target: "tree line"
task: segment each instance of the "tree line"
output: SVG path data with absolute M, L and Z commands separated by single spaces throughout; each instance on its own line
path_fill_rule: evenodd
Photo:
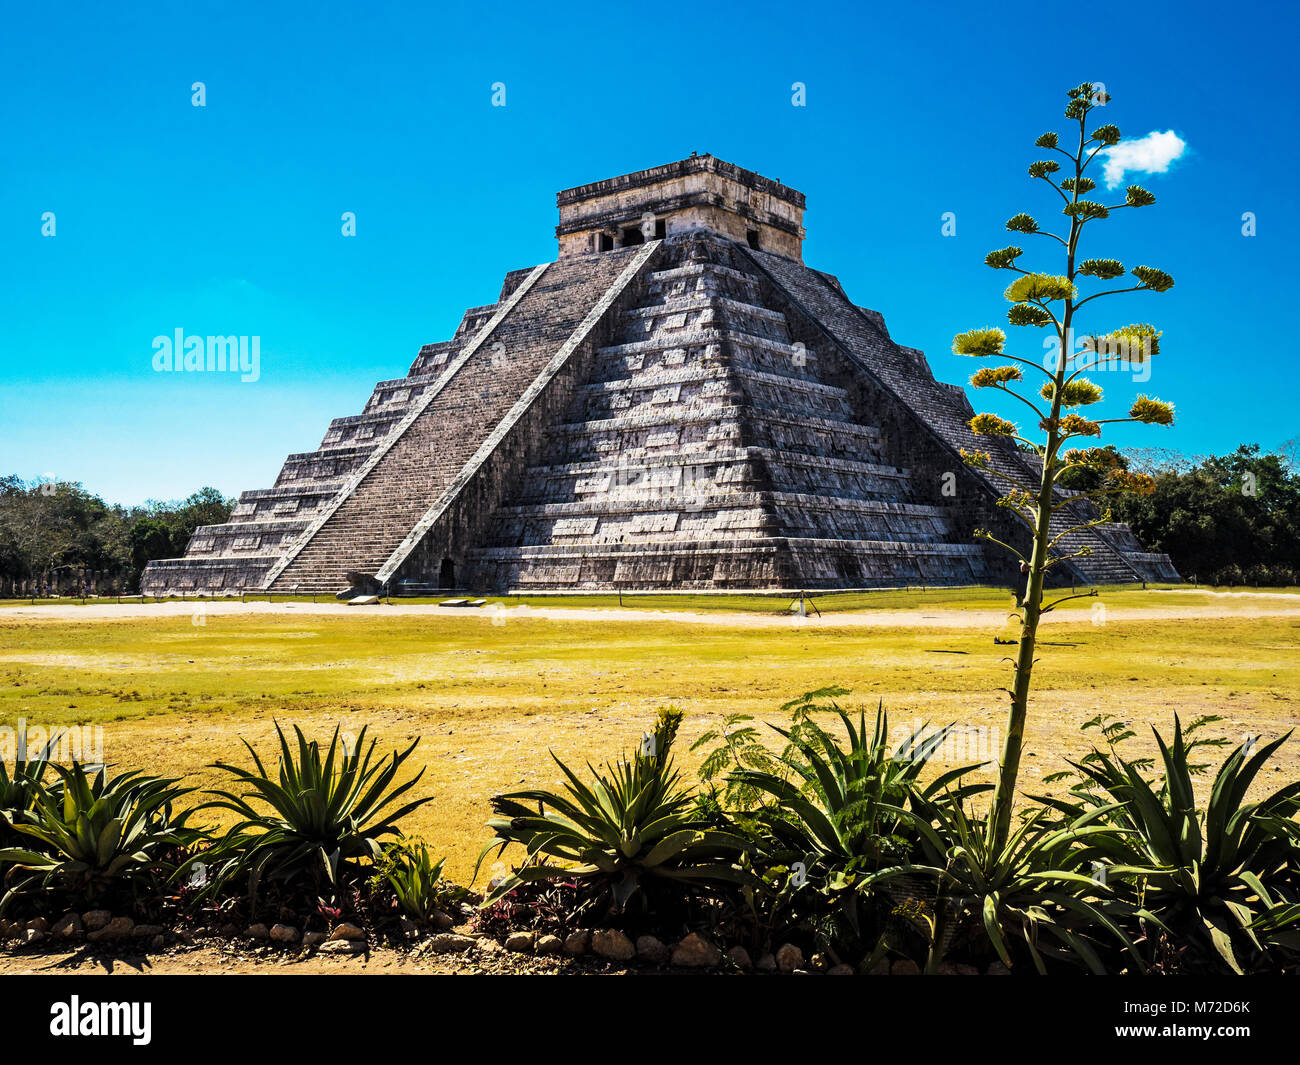
M 110 505 L 78 483 L 43 480 L 26 482 L 16 475 L 0 477 L 0 596 L 39 594 L 123 594 L 138 591 L 140 575 L 150 560 L 183 555 L 190 538 L 198 526 L 227 522 L 235 501 L 224 497 L 216 488 L 204 487 L 182 501 L 148 501 L 138 506 Z
M 1191 458 L 1157 449 L 1137 449 L 1114 455 L 1123 468 L 1152 476 L 1155 490 L 1149 494 L 1125 494 L 1112 501 L 1113 520 L 1128 523 L 1148 550 L 1168 553 L 1183 578 L 1216 585 L 1292 586 L 1300 582 L 1300 471 L 1294 443 L 1269 453 L 1250 443 L 1226 455 Z M 1089 488 L 1087 471 L 1074 471 L 1073 480 L 1064 482 L 1069 488 Z

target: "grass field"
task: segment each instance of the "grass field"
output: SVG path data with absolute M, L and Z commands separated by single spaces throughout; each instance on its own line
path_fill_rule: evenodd
M 211 761 L 246 759 L 241 738 L 270 753 L 273 718 L 324 735 L 337 724 L 354 734 L 367 724 L 386 748 L 422 738 L 412 761 L 434 801 L 413 816 L 409 827 L 449 855 L 449 873 L 466 879 L 484 841 L 489 797 L 494 791 L 557 781 L 548 747 L 567 760 L 603 758 L 634 743 L 658 706 L 673 702 L 687 710 L 680 761 L 691 774 L 698 759 L 685 750 L 690 740 L 727 713 L 746 710 L 779 722 L 778 705 L 808 690 L 835 683 L 852 691 L 845 704 L 873 709 L 882 699 L 894 725 L 934 722 L 1001 729 L 1009 648 L 993 643 L 1007 592 L 969 590 L 870 594 L 848 610 L 898 611 L 897 623 L 852 627 L 849 615 L 801 625 L 769 617 L 758 627 L 741 612 L 706 625 L 654 617 L 605 621 L 588 609 L 569 619 L 472 611 L 312 613 L 308 603 L 269 613 L 201 613 L 127 619 L 84 615 L 71 605 L 57 617 L 27 616 L 18 609 L 0 611 L 0 725 L 103 725 L 105 758 L 121 767 L 184 775 L 206 788 L 219 782 Z M 1099 711 L 1171 729 L 1174 715 L 1222 714 L 1218 731 L 1236 742 L 1248 733 L 1279 734 L 1294 726 L 1300 710 L 1300 605 L 1294 596 L 1251 595 L 1252 617 L 1204 616 L 1229 600 L 1208 592 L 1128 589 L 1103 593 L 1108 619 L 1099 624 L 1093 599 L 1076 600 L 1045 630 L 1027 745 L 1026 790 L 1050 773 L 1087 749 L 1080 725 Z M 1300 777 L 1300 739 L 1286 744 L 1263 785 Z M 716 610 L 718 596 L 656 609 Z M 590 607 L 589 602 L 547 600 L 538 606 Z M 1124 612 L 1147 609 L 1158 616 L 1124 619 Z
M 792 607 L 792 593 L 684 593 L 630 592 L 621 594 L 607 593 L 561 593 L 485 597 L 485 605 L 545 607 L 573 609 L 617 607 L 644 610 L 784 614 Z M 810 592 L 808 602 L 822 613 L 839 613 L 866 610 L 898 609 L 909 610 L 924 606 L 968 608 L 999 606 L 1010 601 L 1011 593 L 1001 586 L 915 587 L 843 592 Z M 1143 602 L 1154 601 L 1146 593 L 1158 591 L 1178 593 L 1180 602 L 1208 602 L 1207 596 L 1232 589 L 1189 589 L 1186 585 L 1153 584 L 1137 594 L 1131 585 L 1098 588 L 1100 595 L 1129 602 L 1136 593 Z M 311 604 L 332 602 L 331 596 L 299 596 L 282 594 L 250 593 L 238 601 Z M 438 597 L 392 598 L 390 602 L 401 605 L 435 605 L 446 599 L 446 595 Z M 31 599 L 0 599 L 0 608 L 31 606 Z M 163 601 L 224 602 L 223 598 L 193 597 Z M 1300 589 L 1265 589 L 1266 594 L 1300 591 Z M 73 598 L 59 601 L 71 605 L 81 605 L 83 601 Z M 125 601 L 140 601 L 139 597 L 127 597 Z M 146 598 L 145 603 L 158 603 L 156 599 Z M 1240 589 L 1253 594 L 1260 589 Z

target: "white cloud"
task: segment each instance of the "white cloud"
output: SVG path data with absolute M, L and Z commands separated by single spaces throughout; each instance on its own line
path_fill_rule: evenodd
M 1183 156 L 1187 143 L 1170 130 L 1165 132 L 1152 131 L 1142 138 L 1126 140 L 1111 148 L 1104 150 L 1104 177 L 1107 187 L 1113 188 L 1123 181 L 1128 170 L 1137 173 L 1166 173 L 1171 163 Z

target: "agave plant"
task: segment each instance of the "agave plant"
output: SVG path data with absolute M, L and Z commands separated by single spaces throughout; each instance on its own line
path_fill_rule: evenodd
M 29 810 L 43 790 L 43 777 L 50 763 L 50 756 L 58 741 L 58 736 L 52 736 L 32 758 L 27 755 L 27 736 L 25 731 L 19 735 L 16 746 L 16 756 L 11 770 L 4 761 L 0 761 L 0 844 L 15 844 L 22 838 L 10 828 L 10 822 Z
M 774 770 L 741 767 L 728 774 L 729 794 L 757 796 L 758 808 L 732 815 L 754 836 L 756 865 L 767 888 L 757 907 L 772 929 L 811 928 L 818 939 L 850 949 L 867 931 L 860 905 L 864 877 L 880 868 L 913 861 L 917 836 L 903 807 L 920 773 L 952 730 L 918 728 L 892 749 L 887 715 L 880 705 L 871 731 L 862 712 L 855 723 L 837 704 L 816 702 L 821 696 L 845 694 L 841 689 L 824 689 L 785 705 L 795 711 L 791 729 L 771 728 L 787 741 Z M 818 710 L 838 715 L 848 740 L 845 745 L 812 718 Z M 925 792 L 947 787 L 974 767 L 969 765 L 941 775 Z M 988 786 L 972 786 L 961 794 Z
M 226 888 L 236 878 L 247 877 L 249 904 L 255 907 L 261 884 L 269 881 L 287 889 L 302 888 L 335 896 L 344 865 L 357 859 L 379 859 L 384 838 L 397 835 L 401 819 L 431 799 L 427 796 L 394 808 L 395 801 L 410 790 L 424 773 L 393 787 L 399 771 L 418 743 L 374 761 L 375 739 L 367 745 L 364 727 L 351 750 L 341 743 L 337 726 L 325 752 L 295 725 L 296 748 L 292 748 L 282 728 L 275 723 L 281 753 L 277 776 L 274 780 L 251 745 L 244 741 L 255 767 L 251 770 L 224 763 L 214 764 L 246 787 L 240 795 L 220 789 L 208 793 L 218 796 L 201 807 L 232 811 L 241 818 L 213 848 L 196 858 L 206 867 L 207 884 L 197 895 L 201 901 Z
M 436 859 L 425 842 L 403 839 L 385 846 L 382 858 L 377 868 L 376 880 L 391 890 L 399 908 L 404 915 L 420 923 L 428 923 L 438 911 L 445 909 L 446 905 L 465 894 L 464 890 L 450 884 L 441 877 L 446 858 Z
M 0 860 L 16 863 L 9 879 L 16 881 L 0 902 L 1 911 L 17 897 L 39 891 L 56 891 L 76 901 L 93 902 L 110 889 L 155 890 L 180 866 L 181 851 L 196 844 L 203 832 L 186 827 L 187 811 L 174 816 L 172 804 L 193 790 L 175 787 L 176 780 L 146 776 L 134 771 L 110 777 L 105 767 L 88 776 L 85 767 L 75 762 L 69 767 L 51 764 L 59 779 L 54 787 L 38 786 L 28 809 L 4 812 L 5 820 L 21 835 L 38 842 L 36 847 L 0 849 Z
M 1173 741 L 1170 745 L 1154 728 L 1164 778 L 1155 785 L 1141 771 L 1146 763 L 1125 760 L 1113 746 L 1072 764 L 1083 780 L 1067 800 L 1039 800 L 1071 817 L 1100 810 L 1119 831 L 1098 842 L 1115 877 L 1134 881 L 1141 919 L 1177 940 L 1195 940 L 1206 957 L 1217 957 L 1230 971 L 1242 973 L 1245 960 L 1260 961 L 1275 952 L 1300 950 L 1300 825 L 1294 819 L 1300 808 L 1300 782 L 1291 783 L 1257 802 L 1245 802 L 1246 793 L 1265 763 L 1291 734 L 1262 745 L 1250 741 L 1235 748 L 1220 765 L 1204 808 L 1198 805 L 1191 782 L 1197 768 L 1188 757 L 1193 748 L 1176 716 Z
M 1018 943 L 1039 973 L 1045 972 L 1048 959 L 1081 964 L 1098 975 L 1108 971 L 1097 935 L 1104 932 L 1139 961 L 1140 957 L 1119 921 L 1119 908 L 1108 885 L 1094 873 L 1104 844 L 1118 833 L 1106 820 L 1114 806 L 1098 806 L 1062 824 L 1048 824 L 1049 809 L 1040 808 L 1027 815 L 1004 843 L 998 844 L 988 816 L 969 813 L 962 798 L 946 797 L 936 802 L 914 790 L 910 800 L 911 816 L 927 861 L 893 867 L 865 877 L 866 885 L 883 884 L 899 877 L 928 877 L 934 885 L 932 935 L 926 970 L 933 971 L 954 941 L 984 939 L 1008 969 L 1017 963 Z
M 860 713 L 856 725 L 845 711 L 833 703 L 827 708 L 839 716 L 847 736 L 847 747 L 810 718 L 799 719 L 791 729 L 771 727 L 788 742 L 780 761 L 783 772 L 740 768 L 728 777 L 754 793 L 777 800 L 764 804 L 752 815 L 770 837 L 771 846 L 794 860 L 802 861 L 807 877 L 824 880 L 830 890 L 852 889 L 857 875 L 909 858 L 916 835 L 903 808 L 922 770 L 951 734 L 951 727 L 929 730 L 922 726 L 892 748 L 889 742 L 888 716 L 880 705 L 871 732 L 866 729 L 865 713 Z M 969 765 L 946 772 L 920 792 L 927 797 L 943 791 L 977 766 Z M 987 789 L 987 785 L 970 785 L 953 794 L 963 796 Z
M 648 906 L 647 893 L 671 885 L 686 894 L 753 882 L 735 863 L 747 846 L 740 836 L 714 828 L 697 807 L 692 789 L 682 785 L 672 762 L 671 749 L 682 714 L 670 708 L 660 713 L 656 728 L 639 752 L 606 765 L 603 772 L 588 765 L 593 781 L 587 784 L 552 754 L 567 781 L 564 793 L 533 789 L 494 796 L 491 806 L 497 815 L 487 823 L 495 835 L 479 856 L 479 865 L 493 849 L 499 854 L 512 844 L 525 848 L 525 863 L 497 881 L 484 903 L 488 906 L 527 882 L 545 879 L 573 880 L 588 888 L 596 902 L 608 902 L 612 912 L 621 914 L 635 897 Z

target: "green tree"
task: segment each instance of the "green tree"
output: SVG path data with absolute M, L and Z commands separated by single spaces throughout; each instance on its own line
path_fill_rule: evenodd
M 1040 618 L 1069 596 L 1044 605 L 1045 580 L 1050 569 L 1089 551 L 1086 547 L 1073 554 L 1055 554 L 1062 540 L 1073 532 L 1110 521 L 1107 497 L 1126 491 L 1150 491 L 1150 479 L 1131 473 L 1104 447 L 1065 448 L 1071 442 L 1099 438 L 1104 424 L 1124 421 L 1172 425 L 1171 405 L 1139 394 L 1125 418 L 1091 419 L 1078 412 L 1103 400 L 1102 388 L 1083 374 L 1117 364 L 1145 362 L 1158 352 L 1160 332 L 1148 324 L 1130 325 L 1082 338 L 1077 355 L 1074 340 L 1080 310 L 1097 299 L 1125 292 L 1167 291 L 1175 282 L 1165 271 L 1142 265 L 1129 270 L 1136 284 L 1080 295 L 1080 283 L 1110 281 L 1125 275 L 1124 265 L 1115 259 L 1079 257 L 1084 228 L 1125 207 L 1140 208 L 1153 204 L 1156 197 L 1138 185 L 1128 186 L 1124 203 L 1111 205 L 1085 198 L 1097 185 L 1085 172 L 1101 151 L 1120 143 L 1120 130 L 1109 123 L 1088 131 L 1091 113 L 1110 99 L 1089 82 L 1070 90 L 1065 116 L 1078 131 L 1075 149 L 1062 148 L 1054 131 L 1040 135 L 1035 145 L 1064 157 L 1064 166 L 1053 157 L 1031 163 L 1028 175 L 1049 185 L 1061 199 L 1069 230 L 1063 235 L 1042 228 L 1030 214 L 1017 214 L 1006 223 L 1007 230 L 1059 243 L 1064 270 L 1059 274 L 1025 270 L 1017 264 L 1025 250 L 1015 245 L 989 253 L 985 264 L 1020 275 L 1005 290 L 1010 325 L 1055 330 L 1059 347 L 1054 366 L 1005 353 L 1006 333 L 1000 328 L 977 328 L 954 338 L 953 352 L 978 358 L 1003 357 L 1009 364 L 981 369 L 970 378 L 974 388 L 1005 392 L 1030 408 L 1039 437 L 1024 436 L 1015 424 L 992 413 L 978 413 L 969 423 L 975 434 L 1012 441 L 1029 449 L 1039 470 L 1037 483 L 1025 483 L 995 465 L 988 451 L 965 452 L 967 463 L 1011 484 L 999 503 L 1025 524 L 1031 535 L 1029 554 L 981 529 L 976 535 L 1013 553 L 1028 577 L 1019 615 L 1020 629 L 1005 742 L 988 824 L 989 848 L 1000 852 L 1009 836 Z M 1061 477 L 1073 470 L 1089 470 L 1098 480 L 1086 497 L 1104 506 L 1097 516 L 1080 518 L 1076 500 L 1057 491 Z M 1034 399 L 1014 387 L 1024 380 L 1024 368 L 1045 376 Z
M 178 552 L 183 552 L 196 529 L 201 526 L 219 524 L 228 521 L 235 501 L 225 497 L 216 489 L 210 486 L 202 488 L 179 504 L 171 504 L 171 513 L 168 523 L 173 543 Z
M 197 527 L 227 522 L 235 502 L 207 486 L 180 502 L 150 502 L 139 508 L 108 504 L 78 483 L 25 481 L 16 475 L 0 476 L 0 583 L 12 586 L 31 581 L 59 583 L 59 577 L 84 569 L 115 576 L 124 583 L 133 585 L 150 560 L 182 554 Z
M 1229 455 L 1205 458 L 1192 463 L 1154 470 L 1154 491 L 1147 496 L 1118 498 L 1115 503 L 1115 517 L 1130 524 L 1139 538 L 1152 549 L 1168 553 L 1181 573 L 1214 583 L 1292 584 L 1300 564 L 1300 475 L 1280 453 L 1265 453 L 1254 444 L 1241 446 Z
M 139 573 L 151 561 L 155 559 L 174 557 L 178 552 L 174 549 L 169 527 L 161 517 L 146 516 L 138 519 L 133 525 L 130 532 L 131 559 L 134 569 Z

